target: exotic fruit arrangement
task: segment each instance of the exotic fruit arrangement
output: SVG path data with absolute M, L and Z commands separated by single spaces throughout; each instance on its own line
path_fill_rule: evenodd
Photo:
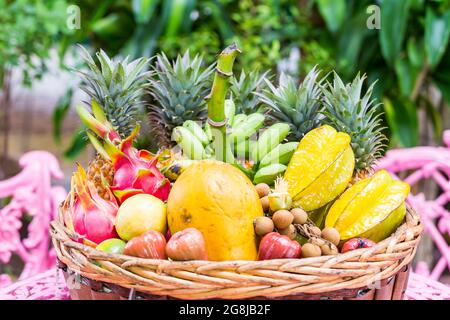
M 334 73 L 331 82 L 314 67 L 299 85 L 294 78 L 281 74 L 279 84 L 271 83 L 266 74 L 242 71 L 239 78 L 233 76 L 233 64 L 240 51 L 234 43 L 221 52 L 215 65 L 205 66 L 201 56 L 190 57 L 189 51 L 172 62 L 163 54 L 157 56 L 152 71 L 147 59 L 113 61 L 102 51 L 97 54 L 98 63 L 82 48 L 89 71 L 80 73 L 84 81 L 83 88 L 90 98 L 86 106 L 76 107 L 88 137 L 98 154 L 85 170 L 79 165 L 72 178 L 71 191 L 61 209 L 64 225 L 75 237 L 73 241 L 105 254 L 103 261 L 118 261 L 131 268 L 139 264 L 161 268 L 174 263 L 165 276 L 182 276 L 184 281 L 201 281 L 207 291 L 218 285 L 229 286 L 235 280 L 229 272 L 245 273 L 258 264 L 274 267 L 249 274 L 248 282 L 296 269 L 300 264 L 280 269 L 279 261 L 269 265 L 267 260 L 317 259 L 312 271 L 325 256 L 348 257 L 356 250 L 385 248 L 383 240 L 392 237 L 405 222 L 408 210 L 405 201 L 409 193 L 409 185 L 396 179 L 384 170 L 376 170 L 376 160 L 381 156 L 386 138 L 381 131 L 378 107 L 371 97 L 373 85 L 364 90 L 365 76 L 357 75 L 353 82 L 346 84 Z M 142 98 L 146 92 L 151 103 L 146 104 L 151 138 L 160 149 L 151 151 L 136 148 L 136 139 L 139 133 L 138 115 L 144 106 Z M 208 272 L 208 263 L 234 261 L 224 265 L 224 271 Z M 142 269 L 136 278 L 147 276 L 153 283 L 158 276 Z M 319 281 L 313 276 L 307 275 L 297 281 Z M 166 291 L 174 283 L 168 280 L 160 290 Z M 254 261 L 249 267 L 237 268 L 246 261 Z M 296 279 L 287 274 L 280 282 Z M 340 273 L 327 274 L 324 270 L 321 276 L 333 277 Z M 177 261 L 201 264 L 176 265 Z M 114 271 L 101 263 L 94 266 Z M 205 273 L 194 277 L 195 268 Z M 274 284 L 267 280 L 264 285 Z

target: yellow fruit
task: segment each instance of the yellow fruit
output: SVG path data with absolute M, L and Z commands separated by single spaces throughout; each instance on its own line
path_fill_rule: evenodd
M 122 203 L 117 214 L 115 224 L 116 230 L 120 237 L 122 239 L 127 241 L 134 237 L 136 237 L 150 230 L 154 230 L 165 234 L 167 227 L 166 207 L 163 201 L 149 194 L 138 194 L 129 198 Z
M 338 132 L 330 126 L 324 125 L 307 133 L 300 142 L 297 149 L 291 159 L 284 176 L 289 186 L 288 190 L 292 197 L 293 201 L 293 206 L 299 206 L 307 211 L 318 209 L 331 201 L 344 191 L 352 177 L 355 164 L 355 158 L 350 143 L 351 137 L 347 133 Z
M 241 171 L 229 164 L 213 160 L 202 160 L 190 166 L 186 171 L 181 174 L 174 184 L 168 198 L 168 220 L 169 228 L 172 234 L 189 227 L 193 227 L 199 230 L 204 236 L 210 260 L 218 261 L 231 260 L 255 260 L 257 256 L 256 236 L 252 222 L 258 217 L 263 216 L 262 206 L 257 192 L 252 183 Z
M 341 240 L 345 240 L 356 237 L 367 238 L 377 242 L 382 240 L 394 232 L 404 219 L 406 212 L 405 200 L 409 192 L 410 188 L 408 184 L 400 181 L 394 180 L 388 172 L 384 170 L 380 170 L 371 177 L 359 181 L 343 193 L 333 204 L 329 210 L 325 223 L 325 227 L 334 227 L 340 234 Z

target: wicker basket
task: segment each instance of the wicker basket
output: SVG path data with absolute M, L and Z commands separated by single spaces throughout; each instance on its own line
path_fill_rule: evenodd
M 421 236 L 422 225 L 416 212 L 408 207 L 405 223 L 401 225 L 393 235 L 371 248 L 354 250 L 344 254 L 298 259 L 281 259 L 261 261 L 226 261 L 222 262 L 200 261 L 177 262 L 165 260 L 142 259 L 128 256 L 107 254 L 72 240 L 77 239 L 77 235 L 72 233 L 64 227 L 61 209 L 58 217 L 51 225 L 51 235 L 58 259 L 59 267 L 63 269 L 72 299 L 312 299 L 401 300 L 407 285 L 410 264 L 413 258 Z

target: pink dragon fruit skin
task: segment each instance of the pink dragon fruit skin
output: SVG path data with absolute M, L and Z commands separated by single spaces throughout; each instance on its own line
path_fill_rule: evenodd
M 115 217 L 118 210 L 118 204 L 112 196 L 113 201 L 107 201 L 100 197 L 93 183 L 86 179 L 86 174 L 82 167 L 78 165 L 78 170 L 72 178 L 72 191 L 68 201 L 65 205 L 69 212 L 65 217 L 66 226 L 73 231 L 80 235 L 82 241 L 88 244 L 93 243 L 98 244 L 107 239 L 118 237 L 114 225 Z
M 156 167 L 157 159 L 151 155 L 147 150 L 138 150 L 132 146 L 132 142 L 139 132 L 139 126 L 138 125 L 126 139 L 122 140 L 118 147 L 113 143 L 106 139 L 104 143 L 106 153 L 108 154 L 115 168 L 114 180 L 113 181 L 114 185 L 110 187 L 120 204 L 133 195 L 144 193 L 153 195 L 159 198 L 163 201 L 167 200 L 170 189 L 170 182 Z
M 133 195 L 144 193 L 152 195 L 157 197 L 163 201 L 166 201 L 171 187 L 170 182 L 156 167 L 157 159 L 149 152 L 145 150 L 137 150 L 132 144 L 139 131 L 140 127 L 136 126 L 129 136 L 122 140 L 112 127 L 106 120 L 103 113 L 98 104 L 94 103 L 92 105 L 94 114 L 101 118 L 102 122 L 95 118 L 83 108 L 77 108 L 80 117 L 87 127 L 91 129 L 96 135 L 102 139 L 102 143 L 94 136 L 88 132 L 88 136 L 94 146 L 102 156 L 112 161 L 115 169 L 113 184 L 110 188 L 120 204 Z

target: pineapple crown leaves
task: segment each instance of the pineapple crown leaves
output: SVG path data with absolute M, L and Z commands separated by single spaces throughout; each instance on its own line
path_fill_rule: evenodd
M 238 114 L 243 113 L 248 115 L 249 114 L 257 112 L 261 112 L 263 108 L 261 104 L 260 98 L 255 93 L 261 93 L 263 89 L 267 88 L 266 80 L 269 73 L 268 71 L 261 74 L 257 71 L 253 71 L 246 73 L 243 69 L 238 79 L 235 75 L 231 79 L 231 84 L 230 88 L 233 100 L 236 106 L 236 113 Z
M 380 104 L 375 104 L 376 99 L 371 98 L 373 91 L 374 83 L 370 86 L 363 96 L 361 96 L 363 84 L 367 75 L 360 76 L 359 72 L 352 82 L 345 85 L 339 76 L 334 71 L 334 78 L 332 84 L 327 81 L 327 85 L 322 87 L 324 107 L 325 122 L 335 127 L 337 130 L 348 133 L 351 137 L 351 144 L 355 154 L 356 162 L 356 168 L 358 171 L 369 170 L 381 156 L 387 139 L 381 131 L 384 129 L 381 125 L 381 118 L 382 113 L 378 111 Z
M 150 107 L 150 111 L 160 116 L 160 121 L 169 124 L 169 129 L 178 125 L 182 125 L 185 120 L 196 120 L 205 116 L 206 112 L 205 98 L 209 94 L 211 82 L 211 76 L 214 69 L 214 64 L 203 69 L 203 58 L 199 55 L 191 56 L 188 49 L 182 57 L 180 54 L 172 64 L 164 53 L 156 55 L 156 65 L 154 68 L 154 76 L 150 80 L 150 85 L 149 92 L 155 101 Z
M 320 72 L 315 66 L 306 76 L 301 84 L 297 85 L 295 79 L 289 75 L 281 74 L 278 87 L 275 87 L 271 82 L 266 79 L 268 89 L 264 89 L 261 94 L 257 94 L 263 103 L 269 107 L 269 116 L 272 120 L 284 122 L 288 123 L 291 128 L 291 132 L 287 139 L 291 141 L 298 141 L 309 131 L 319 126 L 323 116 L 321 113 L 322 109 L 321 97 L 322 93 L 320 88 L 324 79 L 319 79 Z
M 82 89 L 92 100 L 96 100 L 101 106 L 106 114 L 106 118 L 119 133 L 123 137 L 128 136 L 136 125 L 142 104 L 142 97 L 148 84 L 147 80 L 150 76 L 151 72 L 147 70 L 150 60 L 146 58 L 140 58 L 129 62 L 127 56 L 125 59 L 114 61 L 102 50 L 95 54 L 100 65 L 97 65 L 93 58 L 84 47 L 80 46 L 81 50 L 81 54 L 89 69 L 87 72 L 76 70 L 81 76 L 83 80 Z

